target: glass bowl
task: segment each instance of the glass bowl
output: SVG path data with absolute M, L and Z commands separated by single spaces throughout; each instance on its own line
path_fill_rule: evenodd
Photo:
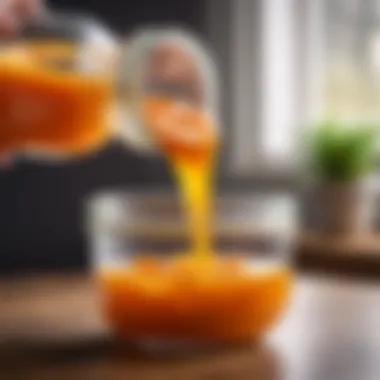
M 136 342 L 153 342 L 163 344 L 209 344 L 245 341 L 251 339 L 259 339 L 278 318 L 287 304 L 292 284 L 291 251 L 295 227 L 295 213 L 293 201 L 287 196 L 252 196 L 239 193 L 227 193 L 216 199 L 213 235 L 214 257 L 195 257 L 189 253 L 191 247 L 182 210 L 176 197 L 168 193 L 156 193 L 140 192 L 133 193 L 113 192 L 93 196 L 88 202 L 87 225 L 93 271 L 96 281 L 102 313 L 106 322 L 118 336 Z

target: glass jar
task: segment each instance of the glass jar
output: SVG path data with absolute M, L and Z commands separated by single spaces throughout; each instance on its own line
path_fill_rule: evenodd
M 215 251 L 214 257 L 195 257 L 188 253 L 190 246 L 186 224 L 178 202 L 174 195 L 166 193 L 130 193 L 117 192 L 101 194 L 92 198 L 88 203 L 87 223 L 93 269 L 97 285 L 101 308 L 106 322 L 117 335 L 139 343 L 182 344 L 210 344 L 259 339 L 279 317 L 287 303 L 292 283 L 291 264 L 291 251 L 295 225 L 295 209 L 291 198 L 279 196 L 251 196 L 240 193 L 227 193 L 216 200 L 214 219 L 213 244 Z
M 82 155 L 100 148 L 109 140 L 115 120 L 114 115 L 115 106 L 114 71 L 116 66 L 119 48 L 114 37 L 102 24 L 88 17 L 75 14 L 50 12 L 45 14 L 34 24 L 27 25 L 15 39 L 4 41 L 0 53 L 0 116 L 2 123 L 0 134 L 0 154 L 8 153 L 13 155 L 19 153 L 52 158 L 61 158 Z

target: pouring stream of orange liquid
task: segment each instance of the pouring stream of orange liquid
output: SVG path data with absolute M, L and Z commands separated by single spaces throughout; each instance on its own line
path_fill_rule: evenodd
M 152 134 L 158 142 L 173 170 L 174 175 L 178 185 L 181 198 L 188 221 L 188 230 L 192 245 L 192 254 L 198 257 L 210 257 L 212 253 L 212 232 L 211 225 L 214 165 L 217 147 L 218 135 L 212 120 L 205 112 L 197 107 L 167 98 L 154 96 L 145 101 L 143 112 L 146 118 L 146 123 Z

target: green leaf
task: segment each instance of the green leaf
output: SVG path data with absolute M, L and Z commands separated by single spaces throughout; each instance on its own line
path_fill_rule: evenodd
M 314 176 L 322 180 L 337 181 L 347 181 L 354 180 L 371 172 L 380 161 L 380 152 L 378 149 L 380 127 L 371 125 L 360 125 L 350 126 L 342 124 L 338 122 L 328 121 L 315 125 L 308 137 L 306 147 L 306 151 L 308 167 Z

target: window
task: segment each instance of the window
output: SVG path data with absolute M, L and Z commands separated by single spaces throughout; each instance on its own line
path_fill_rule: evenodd
M 326 59 L 326 64 L 324 68 L 325 77 L 322 95 L 322 104 L 326 115 L 350 121 L 380 121 L 380 0 L 335 0 L 329 2 L 325 0 L 323 16 L 324 26 L 321 31 L 325 40 L 324 51 Z
M 264 155 L 275 158 L 280 158 L 288 154 L 291 148 L 293 134 L 289 133 L 295 121 L 295 94 L 293 85 L 295 81 L 294 28 L 294 13 L 291 6 L 291 0 L 272 1 L 263 1 L 262 20 L 262 44 L 261 48 L 262 76 L 262 126 L 260 139 Z
M 214 22 L 222 23 L 230 35 L 227 58 L 225 37 L 215 44 L 217 51 L 224 44 L 224 59 L 230 59 L 229 70 L 229 84 L 222 83 L 229 93 L 229 102 L 226 106 L 230 113 L 228 117 L 229 135 L 229 161 L 230 171 L 238 175 L 267 174 L 286 174 L 292 171 L 297 161 L 297 146 L 301 130 L 317 119 L 336 117 L 346 120 L 380 120 L 380 0 L 210 0 L 210 12 L 222 15 L 221 7 L 229 7 L 223 20 L 214 16 Z M 228 77 L 224 67 L 223 80 Z

